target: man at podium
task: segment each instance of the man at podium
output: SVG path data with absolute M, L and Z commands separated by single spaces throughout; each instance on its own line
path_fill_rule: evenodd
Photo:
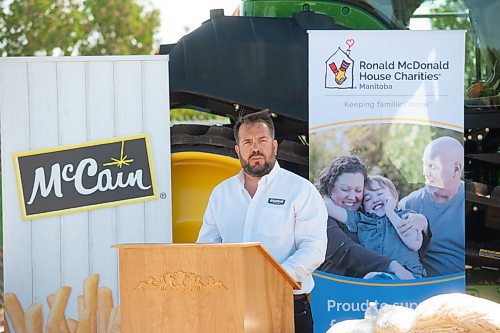
M 214 188 L 209 200 L 197 242 L 202 243 L 217 243 L 260 242 L 295 280 L 301 283 L 301 289 L 294 292 L 295 332 L 313 332 L 313 322 L 311 310 L 307 296 L 314 287 L 312 272 L 324 261 L 327 243 L 326 229 L 327 215 L 324 203 L 318 191 L 309 181 L 280 167 L 276 160 L 278 144 L 274 137 L 274 126 L 269 109 L 241 117 L 233 128 L 236 142 L 235 149 L 242 166 L 240 173 L 224 181 Z

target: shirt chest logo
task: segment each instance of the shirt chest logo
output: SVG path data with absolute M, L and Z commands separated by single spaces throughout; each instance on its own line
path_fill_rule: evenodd
M 269 204 L 278 205 L 284 205 L 285 201 L 285 199 L 273 198 L 269 198 L 268 201 Z

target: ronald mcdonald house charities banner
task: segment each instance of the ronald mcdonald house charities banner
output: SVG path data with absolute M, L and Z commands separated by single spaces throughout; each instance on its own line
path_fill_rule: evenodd
M 465 292 L 464 187 L 462 178 L 463 164 L 463 117 L 464 55 L 465 31 L 309 31 L 309 108 L 310 130 L 310 178 L 319 188 L 329 212 L 328 233 L 329 242 L 325 261 L 314 274 L 316 285 L 311 297 L 316 331 L 325 332 L 331 324 L 345 319 L 362 318 L 369 302 L 374 302 L 379 307 L 385 303 L 415 308 L 418 303 L 429 297 L 446 292 Z

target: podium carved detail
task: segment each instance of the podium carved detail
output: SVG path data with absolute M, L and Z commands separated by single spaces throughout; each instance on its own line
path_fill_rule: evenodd
M 222 281 L 217 281 L 211 276 L 204 278 L 197 274 L 190 272 L 185 272 L 181 270 L 174 272 L 161 275 L 157 278 L 149 275 L 148 278 L 139 282 L 134 289 L 141 290 L 141 291 L 148 290 L 173 291 L 182 291 L 186 292 L 201 291 L 221 291 L 227 289 L 227 288 Z

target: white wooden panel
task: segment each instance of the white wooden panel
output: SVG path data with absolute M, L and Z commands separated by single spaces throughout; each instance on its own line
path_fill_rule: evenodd
M 117 62 L 115 65 L 114 77 L 115 83 L 115 113 L 116 135 L 118 137 L 136 135 L 143 132 L 142 88 L 142 83 L 141 62 L 137 61 L 129 61 L 125 62 Z M 129 205 L 125 205 L 117 207 L 117 239 L 118 243 L 140 243 L 144 242 L 144 202 Z
M 77 317 L 76 296 L 82 293 L 83 278 L 93 273 L 100 273 L 100 285 L 111 287 L 116 305 L 118 301 L 118 269 L 117 250 L 111 249 L 111 245 L 121 242 L 171 242 L 170 166 L 168 67 L 165 57 L 130 57 L 9 58 L 0 60 L 0 96 L 2 159 L 5 281 L 6 292 L 16 292 L 25 308 L 35 301 L 42 303 L 46 314 L 45 298 L 62 284 L 73 287 L 66 313 L 68 317 Z M 107 139 L 147 132 L 150 138 L 157 191 L 166 195 L 165 199 L 129 205 L 22 222 L 12 160 L 13 153 Z
M 86 62 L 86 87 L 87 121 L 88 141 L 104 140 L 113 138 L 115 134 L 114 109 L 114 63 L 110 61 L 102 61 L 98 62 Z
M 70 318 L 78 318 L 77 303 L 77 296 L 82 293 L 83 280 L 90 274 L 89 247 L 89 224 L 88 211 L 61 216 L 61 267 L 62 275 L 61 279 L 62 285 L 71 286 L 72 290 L 67 307 L 66 316 Z M 83 143 L 87 141 L 85 85 L 85 62 L 61 62 L 57 64 L 58 82 L 58 98 L 59 144 L 64 146 Z
M 0 63 L 0 85 L 1 139 L 2 189 L 3 227 L 4 284 L 5 292 L 15 292 L 25 308 L 32 303 L 32 294 L 33 288 L 32 282 L 31 234 L 31 223 L 21 219 L 19 200 L 16 181 L 14 175 L 13 153 L 27 150 L 29 146 L 29 118 L 27 70 L 27 63 L 8 64 Z
M 87 62 L 86 84 L 86 88 L 88 136 L 89 141 L 108 139 L 115 137 L 114 65 L 112 61 Z M 118 267 L 117 250 L 111 248 L 112 245 L 117 243 L 116 231 L 117 229 L 117 218 L 116 207 L 93 210 L 89 212 L 89 232 L 90 273 L 100 273 L 100 278 L 99 285 L 109 287 L 112 291 L 113 295 L 118 295 L 117 280 L 118 282 Z
M 52 62 L 28 63 L 29 97 L 30 118 L 29 122 L 30 132 L 30 149 L 35 150 L 58 146 L 57 83 L 56 63 Z M 44 308 L 44 313 L 48 313 L 48 307 L 45 300 L 47 296 L 61 286 L 60 243 L 60 217 L 55 216 L 30 222 L 32 227 L 33 294 L 33 301 L 41 303 Z
M 171 191 L 170 144 L 169 109 L 169 96 L 168 77 L 168 62 L 144 61 L 143 66 L 144 123 L 144 131 L 149 133 L 152 154 L 157 188 L 156 189 L 159 194 L 159 199 L 145 203 L 146 209 L 146 237 L 145 242 L 149 243 L 164 242 L 172 242 L 172 227 L 171 218 L 172 214 L 171 199 Z
M 117 62 L 115 65 L 114 75 L 115 85 L 115 112 L 116 136 L 123 136 L 140 134 L 142 130 L 143 117 L 142 112 L 142 83 L 141 62 L 137 61 L 130 61 L 126 62 Z

